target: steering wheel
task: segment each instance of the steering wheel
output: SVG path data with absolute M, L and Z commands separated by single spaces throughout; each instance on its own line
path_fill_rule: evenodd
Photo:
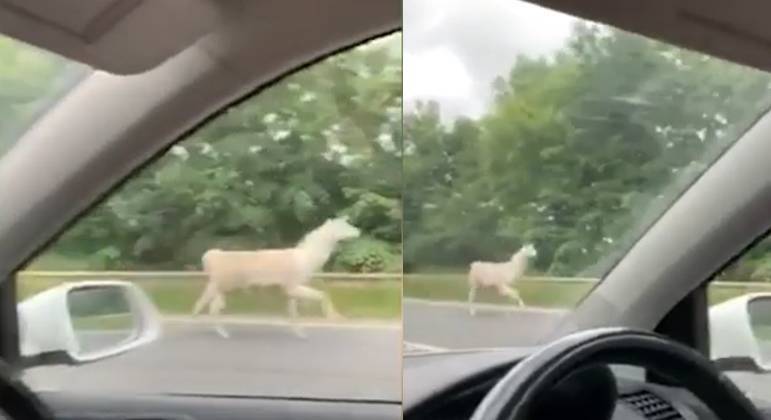
M 40 400 L 14 373 L 9 366 L 0 361 L 0 419 L 23 420 L 50 420 L 54 418 L 43 403 Z
M 676 381 L 695 395 L 721 419 L 764 419 L 752 403 L 726 376 L 715 368 L 710 361 L 694 350 L 657 334 L 622 328 L 600 328 L 568 335 L 553 342 L 523 360 L 510 370 L 485 397 L 472 416 L 472 420 L 528 420 L 540 396 L 576 371 L 609 364 L 625 364 L 645 368 Z

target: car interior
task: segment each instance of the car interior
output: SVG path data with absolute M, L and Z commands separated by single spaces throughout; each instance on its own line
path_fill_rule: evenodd
M 555 334 L 540 347 L 478 351 L 422 352 L 404 357 L 404 418 L 512 419 L 537 418 L 674 419 L 699 418 L 768 418 L 771 411 L 767 397 L 753 394 L 751 400 L 709 361 L 709 340 L 707 286 L 714 276 L 767 234 L 771 225 L 771 187 L 766 157 L 771 153 L 771 119 L 765 114 L 645 232 L 632 248 L 565 320 Z M 764 6 L 749 2 L 735 2 L 729 10 L 715 2 L 624 2 L 602 1 L 577 2 L 545 0 L 533 3 L 769 71 L 768 29 L 756 18 Z M 631 371 L 616 367 L 635 366 Z
M 401 30 L 401 1 L 362 2 L 342 0 L 331 7 L 325 3 L 302 1 L 112 1 L 94 2 L 3 1 L 0 7 L 1 32 L 17 39 L 83 63 L 95 70 L 31 128 L 4 159 L 0 175 L 4 209 L 0 218 L 0 277 L 7 279 L 88 208 L 183 136 L 231 105 L 275 83 L 279 79 L 328 56 L 374 38 Z M 401 414 L 400 402 L 389 395 L 379 400 L 209 396 L 203 395 L 86 395 L 57 392 L 31 394 L 18 384 L 9 386 L 1 408 L 13 419 L 51 418 L 64 419 L 133 418 L 177 419 L 326 418 L 398 418 Z M 14 281 L 5 281 L 2 292 L 3 322 L 0 337 L 3 358 L 8 364 L 10 380 L 22 366 L 19 353 Z
M 181 395 L 102 395 L 59 391 L 32 393 L 17 380 L 21 367 L 14 273 L 89 208 L 185 135 L 229 106 L 292 73 L 338 51 L 401 29 L 401 1 L 338 0 L 333 3 L 298 0 L 235 1 L 113 0 L 97 2 L 57 2 L 0 0 L 0 32 L 88 65 L 96 70 L 27 131 L 0 166 L 0 197 L 4 197 L 0 219 L 0 350 L 3 399 L 0 408 L 12 419 L 210 419 L 293 418 L 365 419 L 398 418 L 417 419 L 544 419 L 567 418 L 624 419 L 771 419 L 771 397 L 744 394 L 710 361 L 707 286 L 716 274 L 771 231 L 771 179 L 767 157 L 771 156 L 771 115 L 765 115 L 656 221 L 624 257 L 563 322 L 552 339 L 537 347 L 426 352 L 404 356 L 402 401 L 389 397 L 377 400 Z M 727 5 L 718 1 L 533 0 L 538 4 L 771 72 L 771 27 L 764 22 L 771 5 L 744 0 Z

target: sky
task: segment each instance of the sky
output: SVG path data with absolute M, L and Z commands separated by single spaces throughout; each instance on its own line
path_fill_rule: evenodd
M 495 77 L 507 74 L 514 63 L 516 55 L 523 54 L 534 56 L 550 54 L 565 43 L 574 18 L 541 7 L 515 0 L 404 0 L 404 67 L 403 72 L 405 105 L 408 109 L 418 100 L 435 100 L 440 103 L 444 120 L 450 120 L 458 116 L 478 117 L 485 112 L 489 104 L 492 83 Z

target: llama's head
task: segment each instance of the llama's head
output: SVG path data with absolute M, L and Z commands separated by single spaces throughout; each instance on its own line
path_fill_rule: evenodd
M 533 244 L 532 243 L 528 243 L 523 245 L 521 249 L 516 253 L 518 254 L 522 254 L 527 257 L 530 258 L 537 256 L 537 251 Z
M 335 241 L 339 241 L 357 238 L 361 233 L 359 229 L 349 223 L 347 217 L 340 217 L 332 219 L 328 219 L 323 226 L 327 233 L 329 238 Z

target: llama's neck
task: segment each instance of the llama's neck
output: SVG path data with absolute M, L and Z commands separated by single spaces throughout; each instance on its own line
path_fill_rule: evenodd
M 524 274 L 528 267 L 528 262 L 529 258 L 522 250 L 513 255 L 509 263 L 511 268 L 512 273 L 517 276 Z
M 307 264 L 306 267 L 311 272 L 316 272 L 323 268 L 323 267 L 330 257 L 336 246 L 336 241 L 330 240 L 320 234 L 314 235 L 315 232 L 312 232 L 297 245 L 296 250 L 302 253 L 302 255 Z

